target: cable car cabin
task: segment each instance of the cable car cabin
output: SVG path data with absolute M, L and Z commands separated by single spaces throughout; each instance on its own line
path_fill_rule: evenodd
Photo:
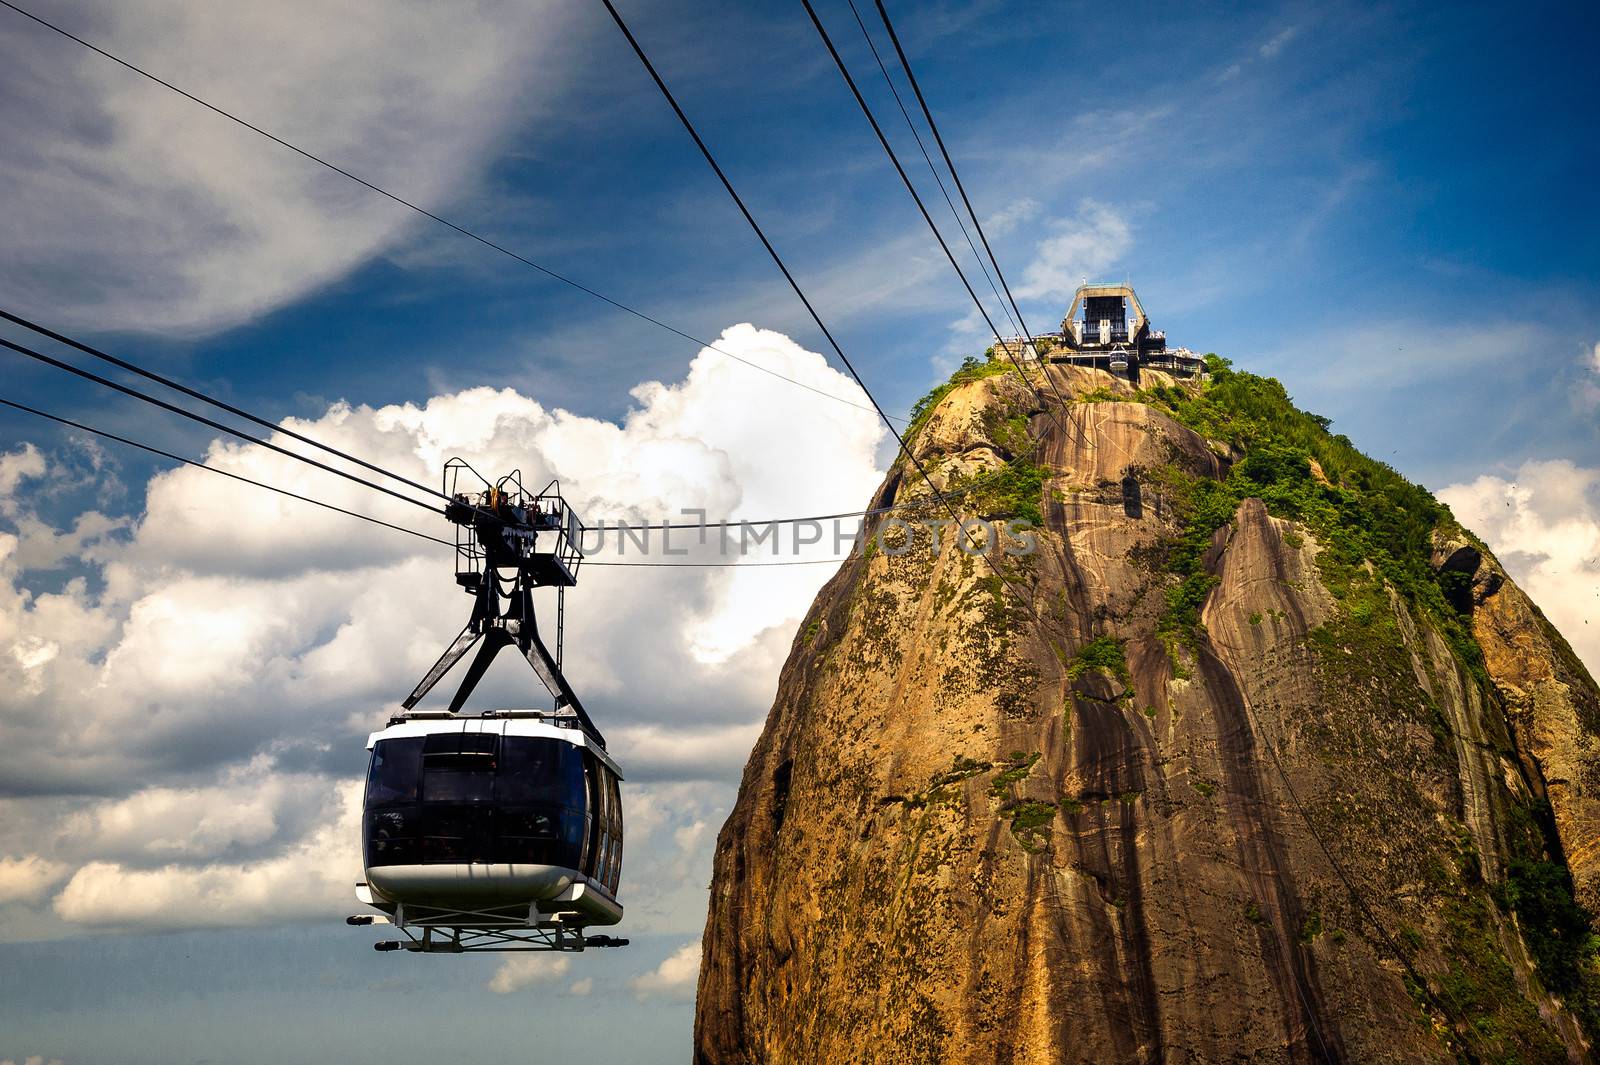
M 446 517 L 457 525 L 457 582 L 475 601 L 468 623 L 402 704 L 406 710 L 369 738 L 370 761 L 362 824 L 365 878 L 357 887 L 356 898 L 384 914 L 348 917 L 349 924 L 392 923 L 407 940 L 375 943 L 376 949 L 433 952 L 565 950 L 625 946 L 628 940 L 583 933 L 589 925 L 617 925 L 624 913 L 617 896 L 622 854 L 621 773 L 560 667 L 561 593 L 576 582 L 582 526 L 562 499 L 555 481 L 536 497 L 526 493 L 516 471 L 476 492 L 456 491 L 456 480 L 472 467 L 453 458 L 445 466 Z M 470 717 L 458 713 L 500 649 L 516 646 L 554 699 L 554 711 L 493 711 Z M 446 711 L 413 710 L 446 673 L 475 647 L 479 648 Z M 553 656 L 539 635 L 532 593 L 545 585 L 557 587 L 557 651 Z
M 519 929 L 572 930 L 619 923 L 624 909 L 617 900 L 623 837 L 618 767 L 597 740 L 563 712 L 499 711 L 472 718 L 433 712 L 402 714 L 368 739 L 371 752 L 363 815 L 365 881 L 356 894 L 399 927 L 448 930 L 459 944 L 462 930 L 502 930 L 478 935 L 507 940 Z

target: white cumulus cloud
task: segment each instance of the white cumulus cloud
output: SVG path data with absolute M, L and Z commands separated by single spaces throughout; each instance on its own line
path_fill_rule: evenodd
M 685 945 L 668 957 L 655 969 L 630 980 L 630 986 L 639 998 L 656 997 L 692 1001 L 695 995 L 701 959 L 701 946 L 698 941 Z
M 565 975 L 570 967 L 570 960 L 564 955 L 543 952 L 512 954 L 504 960 L 487 984 L 488 989 L 496 993 L 507 994 L 538 984 L 550 983 Z M 592 980 L 579 981 L 588 985 L 584 995 L 592 988 Z
M 471 603 L 454 584 L 450 550 L 288 501 L 190 467 L 156 474 L 145 487 L 144 508 L 78 560 L 71 580 L 39 579 L 50 553 L 29 547 L 52 528 L 39 518 L 32 494 L 58 457 L 25 447 L 11 450 L 15 508 L 0 518 L 0 657 L 0 789 L 10 821 L 34 827 L 0 841 L 12 855 L 13 911 L 0 904 L 0 937 L 47 936 L 65 925 L 111 929 L 209 927 L 326 918 L 351 911 L 360 865 L 356 816 L 365 734 L 380 725 L 466 621 Z M 680 519 L 682 507 L 703 507 L 711 518 L 761 518 L 859 509 L 883 475 L 875 459 L 884 434 L 867 410 L 822 399 L 706 351 L 679 381 L 638 386 L 633 409 L 617 423 L 573 415 L 511 390 L 478 388 L 380 409 L 341 403 L 294 428 L 429 484 L 447 457 L 460 454 L 486 473 L 519 468 L 534 491 L 553 478 L 585 518 Z M 566 671 L 622 761 L 629 820 L 623 891 L 628 930 L 683 935 L 701 924 L 712 837 L 771 698 L 795 628 L 832 566 L 635 569 L 587 565 L 567 601 Z M 450 535 L 444 519 L 258 449 L 215 442 L 207 462 L 436 535 Z M 717 344 L 831 392 L 865 400 L 850 381 L 782 335 L 744 325 L 726 329 Z M 508 653 L 490 671 L 470 707 L 545 705 L 545 694 L 525 662 Z M 588 561 L 618 559 L 614 537 Z M 827 540 L 804 549 L 813 558 L 836 554 Z M 429 699 L 442 705 L 452 692 L 453 675 Z
M 317 826 L 274 857 L 252 862 L 215 862 L 197 866 L 173 864 L 153 869 L 132 868 L 114 861 L 91 861 L 79 867 L 54 901 L 54 910 L 64 921 L 82 926 L 122 929 L 173 929 L 251 925 L 306 918 L 328 919 L 344 908 L 354 908 L 353 883 L 359 870 L 360 784 L 352 781 L 335 785 L 340 793 L 338 816 Z
M 25 480 L 41 477 L 46 469 L 44 457 L 34 445 L 25 443 L 14 451 L 0 453 L 0 516 L 14 519 L 17 513 L 16 492 Z
M 1437 493 L 1464 525 L 1479 535 L 1493 549 L 1511 575 L 1569 641 L 1592 674 L 1600 676 L 1600 469 L 1581 467 L 1567 460 L 1525 462 L 1511 477 L 1485 475 L 1467 483 L 1452 485 Z
M 71 866 L 61 862 L 51 861 L 30 855 L 17 858 L 0 858 L 0 905 L 15 902 L 31 903 L 39 901 L 70 872 Z
M 97 803 L 68 817 L 63 830 L 69 844 L 83 853 L 138 864 L 163 864 L 200 860 L 256 850 L 273 842 L 286 832 L 297 834 L 314 820 L 338 817 L 340 796 L 317 775 L 280 771 L 269 756 L 259 756 L 246 765 L 227 767 L 215 784 L 201 787 L 150 786 L 122 799 Z

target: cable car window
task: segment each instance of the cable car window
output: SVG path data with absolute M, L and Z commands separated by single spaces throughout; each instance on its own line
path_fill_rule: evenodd
M 366 817 L 365 852 L 365 864 L 369 867 L 412 864 L 421 860 L 421 841 L 417 838 L 418 826 L 414 808 L 368 810 Z
M 502 862 L 551 865 L 576 869 L 582 846 L 583 818 L 576 811 L 547 808 L 523 808 L 514 810 L 501 810 L 497 824 L 496 852 L 492 860 Z
M 375 743 L 369 773 L 366 801 L 369 805 L 417 800 L 420 780 L 423 737 L 408 737 L 380 741 Z
M 487 802 L 492 798 L 495 764 L 496 734 L 451 732 L 432 734 L 425 737 L 422 753 L 423 781 L 422 796 L 424 801 Z
M 495 794 L 496 801 L 550 803 L 581 810 L 585 801 L 585 786 L 581 753 L 569 744 L 552 738 L 507 736 L 502 740 L 496 773 Z
M 609 775 L 609 785 L 612 801 L 614 846 L 615 852 L 611 870 L 611 875 L 608 885 L 610 891 L 615 894 L 619 883 L 622 860 L 623 838 L 622 806 L 620 796 L 620 781 L 615 775 Z
M 576 752 L 580 764 L 584 785 L 585 804 L 580 826 L 581 838 L 579 850 L 579 863 L 576 867 L 587 875 L 591 872 L 594 850 L 593 840 L 594 806 L 592 799 L 592 756 L 586 751 Z
M 471 808 L 445 807 L 425 810 L 418 826 L 421 848 L 421 861 L 426 864 L 470 862 L 476 860 L 485 825 Z
M 422 752 L 425 760 L 429 765 L 472 765 L 474 759 L 488 758 L 492 760 L 496 752 L 499 736 L 493 733 L 454 731 L 428 734 L 424 739 Z
M 588 835 L 586 840 L 583 873 L 592 879 L 596 877 L 598 866 L 603 855 L 601 840 L 604 825 L 600 781 L 601 768 L 591 752 L 584 751 L 584 757 L 587 792 Z
M 598 854 L 596 863 L 596 878 L 603 885 L 609 882 L 613 851 L 611 830 L 613 822 L 611 807 L 612 798 L 609 783 L 611 773 L 602 765 L 597 767 L 597 784 Z

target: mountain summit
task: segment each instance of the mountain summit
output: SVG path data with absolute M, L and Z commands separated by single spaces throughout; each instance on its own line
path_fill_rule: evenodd
M 822 590 L 797 637 L 716 852 L 696 1015 L 697 1062 L 1585 1062 L 1600 1024 L 1600 983 L 1588 910 L 1600 903 L 1600 691 L 1570 649 L 1478 540 L 1430 496 L 1291 403 L 1282 386 L 1211 357 L 1197 378 L 1049 365 L 1018 371 L 972 360 L 919 406 L 907 441 L 951 508 L 990 523 L 986 553 L 934 522 L 950 513 L 902 456 L 871 504 L 900 507 Z

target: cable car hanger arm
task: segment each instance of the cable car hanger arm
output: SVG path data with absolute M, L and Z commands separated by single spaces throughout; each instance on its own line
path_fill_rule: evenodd
M 403 702 L 404 709 L 413 709 L 474 646 L 479 647 L 447 709 L 458 714 L 498 653 L 508 646 L 516 646 L 556 701 L 556 709 L 568 708 L 582 729 L 604 747 L 604 739 L 539 634 L 532 592 L 541 586 L 562 589 L 575 585 L 582 558 L 580 543 L 583 525 L 563 500 L 556 480 L 533 497 L 524 491 L 517 470 L 492 482 L 458 457 L 445 463 L 443 494 L 451 500 L 444 514 L 457 528 L 456 583 L 475 598 L 469 622 Z M 485 485 L 483 493 L 471 494 L 457 490 L 461 473 L 469 473 Z M 541 537 L 551 537 L 554 549 L 543 551 L 537 549 Z
M 556 698 L 557 708 L 568 707 L 582 728 L 604 746 L 604 739 L 539 635 L 532 605 L 532 587 L 517 576 L 506 611 L 499 611 L 497 582 L 492 577 L 479 585 L 472 616 L 466 626 L 402 704 L 407 711 L 415 707 L 458 661 L 482 641 L 447 709 L 452 715 L 459 712 L 497 654 L 507 646 L 515 646 L 523 654 L 550 694 Z

